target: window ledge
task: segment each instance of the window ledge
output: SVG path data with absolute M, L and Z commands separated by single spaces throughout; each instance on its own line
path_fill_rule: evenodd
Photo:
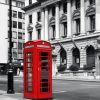
M 78 32 L 73 35 L 77 36 L 80 35 L 80 32 Z
M 60 36 L 63 38 L 67 37 L 67 35 L 63 35 L 65 36 Z
M 95 29 L 91 30 L 87 31 L 87 32 L 91 33 L 95 32 Z

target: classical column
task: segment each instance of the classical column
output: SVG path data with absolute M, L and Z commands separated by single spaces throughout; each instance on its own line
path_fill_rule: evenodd
M 68 68 L 72 65 L 73 61 L 72 56 L 72 50 L 70 49 L 68 50 L 67 51 L 67 68 Z
M 97 52 L 95 59 L 95 63 L 96 67 L 95 65 L 96 69 L 96 78 L 99 79 L 100 79 L 100 54 L 99 56 Z
M 85 34 L 85 1 L 84 0 L 80 0 L 81 4 L 80 12 L 80 16 L 81 24 L 80 22 L 81 26 L 81 35 L 84 34 Z
M 48 27 L 49 29 L 48 25 L 49 21 L 48 20 L 49 15 L 48 17 L 48 8 L 46 6 L 45 11 L 45 40 L 48 40 L 48 34 L 49 32 Z
M 42 24 L 41 35 L 41 39 L 44 40 L 45 40 L 45 16 L 44 9 L 42 9 L 41 14 L 41 20 Z
M 51 26 L 49 28 L 49 39 L 51 40 L 53 37 L 53 30 Z
M 61 37 L 64 36 L 64 25 L 62 24 L 60 24 L 60 35 Z
M 86 65 L 87 61 L 86 48 L 85 47 L 81 47 L 80 50 L 80 68 L 81 68 L 85 67 L 83 66 Z
M 72 25 L 71 18 L 72 18 L 71 15 L 71 0 L 68 0 L 67 3 L 67 37 L 71 37 L 72 36 L 71 29 L 71 23 Z
M 100 0 L 95 0 L 96 4 L 96 31 L 99 32 L 100 32 Z
M 60 29 L 59 25 L 60 27 L 59 18 L 60 13 L 59 10 L 59 4 L 56 4 L 56 16 L 55 20 L 56 26 L 56 39 L 59 39 L 60 35 L 60 34 L 59 30 L 60 31 L 59 27 Z

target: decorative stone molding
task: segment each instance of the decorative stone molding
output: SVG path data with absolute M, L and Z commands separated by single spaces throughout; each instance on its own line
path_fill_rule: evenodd
M 96 10 L 95 8 L 90 6 L 86 11 L 86 16 L 89 16 L 95 14 Z
M 38 22 L 37 22 L 35 27 L 37 28 L 35 29 L 41 29 L 41 24 Z
M 28 32 L 32 32 L 33 31 L 33 27 L 29 24 L 27 28 L 27 30 Z
M 63 13 L 60 19 L 60 23 L 67 22 L 67 16 L 64 14 Z
M 55 17 L 54 16 L 50 18 L 49 22 L 49 26 L 55 25 Z
M 80 18 L 80 10 L 78 8 L 76 11 L 75 9 L 72 15 L 72 19 L 75 19 L 73 20 Z

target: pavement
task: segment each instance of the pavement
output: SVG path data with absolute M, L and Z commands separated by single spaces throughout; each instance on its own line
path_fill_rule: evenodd
M 53 80 L 59 80 L 72 81 L 77 81 L 90 82 L 100 82 L 100 79 L 87 79 L 75 78 L 70 78 L 62 77 L 64 78 L 60 77 L 53 77 Z
M 23 98 L 23 93 L 17 93 L 11 94 L 7 94 L 7 91 L 4 91 L 0 90 L 0 99 L 3 100 L 31 100 L 29 99 Z M 60 77 L 53 77 L 53 80 L 59 80 L 72 81 L 78 81 L 91 82 L 100 82 L 100 79 L 82 79 L 74 78 L 70 78 L 62 77 L 64 78 Z M 5 78 L 1 77 L 0 76 L 0 80 L 4 80 L 7 81 L 7 78 L 3 79 Z M 18 75 L 18 78 L 22 78 L 23 77 L 19 77 Z M 15 77 L 17 78 L 17 76 Z M 17 80 L 16 79 L 16 81 L 17 81 Z
M 28 100 L 30 99 L 25 99 L 23 98 L 23 94 L 21 93 L 8 94 L 7 93 L 6 91 L 1 91 L 0 89 L 0 99 L 3 100 Z

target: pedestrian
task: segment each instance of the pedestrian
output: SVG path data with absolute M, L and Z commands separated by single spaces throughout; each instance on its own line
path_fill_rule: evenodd
M 20 69 L 18 67 L 17 72 L 18 77 L 20 74 Z

